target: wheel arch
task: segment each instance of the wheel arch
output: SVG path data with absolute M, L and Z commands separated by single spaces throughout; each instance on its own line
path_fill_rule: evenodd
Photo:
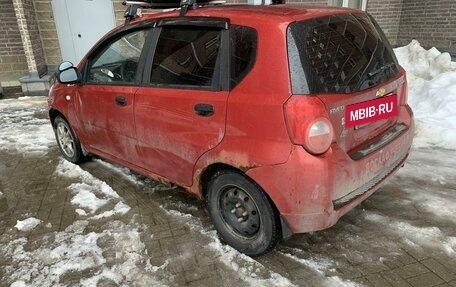
M 69 119 L 69 117 L 66 117 L 60 110 L 53 108 L 52 107 L 49 111 L 49 118 L 52 126 L 55 130 L 55 119 L 59 116 L 65 120 L 70 126 L 77 137 L 80 142 L 81 140 L 79 127 L 73 123 Z M 86 154 L 85 150 L 84 151 Z
M 55 127 L 55 118 L 58 116 L 62 117 L 64 119 L 68 122 L 68 120 L 61 112 L 56 109 L 53 108 L 49 110 L 49 118 L 54 129 Z
M 278 216 L 281 227 L 282 237 L 286 239 L 292 236 L 292 232 L 284 218 L 281 215 L 279 210 L 274 202 L 267 192 L 252 178 L 240 169 L 230 165 L 223 163 L 213 163 L 205 168 L 202 172 L 199 179 L 200 192 L 200 196 L 204 199 L 206 199 L 208 188 L 209 183 L 213 177 L 222 172 L 234 172 L 240 174 L 255 184 L 264 193 L 270 204 L 273 209 Z
M 238 173 L 246 174 L 242 172 L 242 171 L 230 165 L 223 163 L 213 163 L 206 167 L 201 173 L 199 178 L 200 194 L 201 198 L 206 198 L 207 193 L 208 189 L 208 185 L 211 179 L 219 173 L 225 171 L 230 171 Z

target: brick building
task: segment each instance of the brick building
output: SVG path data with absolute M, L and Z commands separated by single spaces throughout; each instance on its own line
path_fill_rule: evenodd
M 76 61 L 81 57 L 79 53 L 87 48 L 80 45 L 80 39 L 88 39 L 90 33 L 94 39 L 107 32 L 100 27 L 99 21 L 107 17 L 92 15 L 96 21 L 91 20 L 89 6 L 99 3 L 103 6 L 96 11 L 103 11 L 108 10 L 108 18 L 112 18 L 106 27 L 122 23 L 124 7 L 120 4 L 122 0 L 0 0 L 0 91 L 2 85 L 5 91 L 22 83 L 22 91 L 27 95 L 42 93 L 49 88 L 49 75 L 64 58 Z M 366 10 L 375 17 L 393 45 L 404 45 L 416 38 L 425 47 L 435 46 L 456 55 L 456 0 L 287 0 L 287 4 L 331 5 L 350 7 Z M 78 30 L 68 23 L 78 22 L 87 28 L 85 34 L 80 32 L 70 33 Z M 228 3 L 259 3 L 266 0 L 228 0 Z M 86 40 L 85 45 L 93 45 L 92 41 Z

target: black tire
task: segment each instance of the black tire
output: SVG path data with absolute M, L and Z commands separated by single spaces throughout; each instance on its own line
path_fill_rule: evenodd
M 207 207 L 214 226 L 222 240 L 237 250 L 249 256 L 258 256 L 268 252 L 274 248 L 282 238 L 280 220 L 278 213 L 273 207 L 266 196 L 263 190 L 254 182 L 242 174 L 228 171 L 217 173 L 211 180 L 208 185 L 208 190 L 206 199 L 207 203 Z
M 64 158 L 69 161 L 73 163 L 79 163 L 84 161 L 88 158 L 83 154 L 81 145 L 78 139 L 70 125 L 63 117 L 57 116 L 54 121 L 54 131 L 57 142 L 60 150 Z

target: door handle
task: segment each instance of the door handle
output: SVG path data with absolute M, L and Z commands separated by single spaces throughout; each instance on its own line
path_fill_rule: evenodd
M 194 110 L 197 115 L 205 117 L 212 116 L 214 113 L 214 107 L 210 104 L 197 104 L 194 106 Z
M 115 100 L 116 105 L 121 106 L 126 106 L 127 104 L 127 99 L 123 96 L 117 96 L 116 95 Z

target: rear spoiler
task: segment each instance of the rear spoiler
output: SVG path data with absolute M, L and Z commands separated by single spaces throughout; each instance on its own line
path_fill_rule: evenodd
M 180 15 L 184 17 L 189 7 L 192 8 L 196 8 L 201 6 L 212 5 L 218 5 L 223 4 L 227 1 L 214 0 L 216 1 L 206 0 L 149 0 L 147 1 L 124 1 L 121 3 L 125 6 L 129 5 L 124 14 L 125 20 L 125 24 L 127 24 L 132 20 L 138 16 L 138 9 L 160 9 L 181 8 Z

